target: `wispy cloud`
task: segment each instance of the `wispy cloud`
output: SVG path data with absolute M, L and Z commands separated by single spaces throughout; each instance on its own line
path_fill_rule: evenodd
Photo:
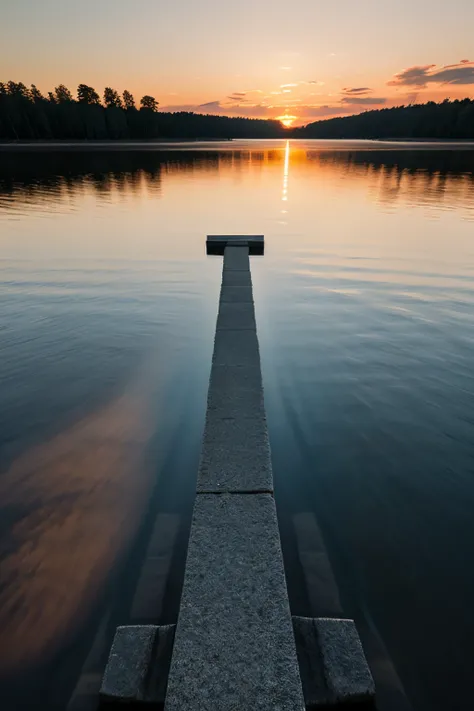
M 296 87 L 299 85 L 296 83 L 290 83 L 288 84 L 284 84 L 280 85 L 280 88 L 283 89 L 292 87 Z
M 383 97 L 372 97 L 350 96 L 344 96 L 341 100 L 342 104 L 357 106 L 358 105 L 381 105 L 387 103 L 387 98 Z
M 221 102 L 218 100 L 208 102 L 204 103 L 198 105 L 197 108 L 202 109 L 211 110 L 216 109 L 220 109 L 221 107 Z
M 347 88 L 343 88 L 342 92 L 343 94 L 348 96 L 355 95 L 363 95 L 371 92 L 373 90 L 368 87 L 357 87 L 353 88 L 345 87 Z
M 464 59 L 457 64 L 447 65 L 440 67 L 434 64 L 410 67 L 395 75 L 393 79 L 387 83 L 390 86 L 415 86 L 419 88 L 424 88 L 430 83 L 457 85 L 469 85 L 474 84 L 474 62 Z
M 227 98 L 231 100 L 231 101 L 240 102 L 244 102 L 248 101 L 246 92 L 235 92 L 230 95 L 229 94 Z

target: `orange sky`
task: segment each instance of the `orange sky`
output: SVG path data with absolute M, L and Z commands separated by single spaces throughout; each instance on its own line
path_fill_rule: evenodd
M 132 91 L 137 98 L 148 92 L 157 98 L 162 109 L 261 117 L 294 117 L 294 124 L 410 102 L 474 96 L 474 44 L 474 1 L 452 0 L 448 5 L 433 4 L 431 0 L 343 0 L 323 6 L 318 0 L 240 0 L 236 3 L 213 0 L 165 2 L 161 0 L 84 0 L 80 3 L 62 0 L 14 0 L 3 9 L 0 30 L 0 81 L 12 80 L 37 84 L 44 92 L 63 82 L 74 92 L 79 82 L 90 84 L 101 93 L 105 85 Z

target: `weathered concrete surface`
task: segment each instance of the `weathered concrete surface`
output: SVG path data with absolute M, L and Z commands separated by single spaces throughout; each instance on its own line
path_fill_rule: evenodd
M 208 399 L 208 406 L 184 584 L 165 706 L 166 711 L 303 711 L 304 703 L 288 600 L 273 493 L 273 482 L 249 266 L 248 247 L 228 246 L 225 250 L 222 287 Z
M 219 312 L 217 322 L 217 332 L 221 330 L 247 330 L 256 331 L 256 323 L 253 303 L 233 303 L 221 300 L 219 308 Z
M 233 711 L 244 709 L 255 711 L 303 711 L 303 701 L 284 575 L 274 500 L 270 494 L 243 495 L 197 495 L 192 524 L 184 584 L 165 707 L 166 711 L 217 711 Z
M 155 641 L 147 682 L 145 697 L 145 701 L 161 708 L 164 706 L 167 689 L 168 680 L 173 648 L 176 625 L 165 625 L 158 626 Z
M 260 368 L 253 366 L 219 366 L 215 365 L 211 372 L 207 408 L 207 415 L 212 414 L 219 418 L 228 417 L 252 418 L 256 416 L 265 417 L 263 387 Z
M 225 330 L 219 332 L 219 338 L 216 338 L 213 356 L 213 364 L 217 365 L 240 366 L 253 366 L 260 367 L 260 357 L 257 336 L 255 331 L 251 330 Z
M 254 492 L 273 492 L 273 480 L 270 459 L 270 452 L 266 422 L 257 416 L 244 419 L 230 416 L 221 418 L 208 416 L 203 441 L 197 488 L 198 492 Z
M 221 289 L 220 298 L 221 303 L 229 302 L 232 303 L 242 303 L 253 302 L 253 295 L 250 281 L 248 284 L 234 285 L 223 285 Z M 232 272 L 229 270 L 225 273 L 235 273 L 239 274 L 242 272 Z
M 249 253 L 248 249 L 240 246 L 229 246 L 225 248 L 223 270 L 239 270 L 250 271 Z
M 298 661 L 306 708 L 311 709 L 319 706 L 330 705 L 333 699 L 325 678 L 322 656 L 320 651 L 313 618 L 297 617 L 292 617 Z
M 375 687 L 354 622 L 350 620 L 323 618 L 315 618 L 293 617 L 293 621 L 299 665 L 306 707 L 308 709 L 343 704 L 366 703 L 372 701 L 375 695 Z
M 164 702 L 174 637 L 175 626 L 136 625 L 118 627 L 115 636 L 100 690 L 100 698 L 103 703 L 137 703 L 141 702 L 159 704 Z
M 337 701 L 343 702 L 366 701 L 374 697 L 375 689 L 373 679 L 366 660 L 355 624 L 352 620 L 348 620 L 324 618 L 315 618 L 315 624 L 327 682 Z
M 100 692 L 102 700 L 118 700 L 130 702 L 144 700 L 146 693 L 146 680 L 150 665 L 157 627 L 152 625 L 139 625 L 137 626 L 123 626 L 117 628 L 106 669 L 104 675 Z
M 208 405 L 197 487 L 198 492 L 273 492 L 273 485 L 268 434 L 265 414 L 257 335 L 251 283 L 246 286 L 222 286 L 216 330 L 213 361 L 208 398 Z M 248 249 L 239 247 L 227 247 L 225 252 L 223 274 L 243 274 L 242 265 L 249 267 Z M 219 365 L 224 360 L 230 365 Z M 233 265 L 238 267 L 234 272 Z
M 223 270 L 222 277 L 222 284 L 221 295 L 223 290 L 227 287 L 235 287 L 250 286 L 252 285 L 251 276 L 250 270 L 233 270 L 227 269 Z

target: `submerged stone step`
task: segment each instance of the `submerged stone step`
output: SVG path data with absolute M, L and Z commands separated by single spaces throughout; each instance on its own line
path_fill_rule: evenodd
M 100 690 L 101 703 L 148 703 L 160 704 L 164 702 L 175 629 L 174 625 L 161 626 L 149 625 L 131 625 L 117 628 Z
M 306 708 L 311 709 L 323 706 L 337 706 L 341 704 L 367 704 L 373 701 L 375 696 L 375 685 L 353 620 L 325 618 L 308 618 L 294 616 L 293 621 L 298 659 Z
M 375 688 L 372 676 L 366 660 L 356 627 L 353 620 L 322 618 L 316 618 L 314 622 L 320 647 L 327 683 L 337 701 L 346 702 L 367 701 L 375 696 Z
M 344 616 L 338 588 L 333 573 L 321 532 L 314 513 L 310 512 L 301 512 L 294 515 L 293 520 L 299 558 L 305 581 L 308 597 L 310 603 L 312 616 L 321 616 L 335 618 Z
M 135 592 L 132 606 L 131 617 L 131 623 L 151 623 L 155 624 L 159 622 L 162 614 L 164 597 L 174 550 L 175 541 L 178 534 L 180 523 L 180 516 L 172 513 L 160 512 L 157 516 L 149 542 L 147 551 Z

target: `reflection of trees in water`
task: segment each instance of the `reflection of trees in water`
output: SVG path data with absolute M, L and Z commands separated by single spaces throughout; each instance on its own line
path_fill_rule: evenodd
M 284 162 L 284 152 L 280 149 L 252 150 L 246 148 L 231 150 L 206 149 L 186 150 L 131 150 L 54 151 L 45 153 L 13 152 L 3 154 L 0 166 L 0 201 L 13 201 L 25 204 L 47 204 L 66 196 L 72 200 L 84 193 L 92 191 L 102 200 L 138 195 L 143 192 L 159 194 L 167 177 L 180 174 L 227 171 L 242 172 L 249 169 L 263 169 L 265 165 Z M 408 202 L 431 203 L 442 200 L 446 194 L 457 204 L 471 204 L 474 191 L 474 151 L 448 150 L 353 150 L 347 151 L 307 150 L 291 147 L 291 163 L 321 170 L 332 170 L 354 179 L 363 179 L 379 201 L 390 203 L 402 198 Z
M 117 150 L 103 151 L 92 150 L 88 152 L 70 151 L 66 152 L 54 151 L 46 153 L 10 152 L 3 154 L 0 166 L 0 200 L 9 198 L 24 204 L 50 203 L 56 196 L 73 198 L 91 190 L 104 200 L 115 194 L 119 196 L 136 195 L 143 191 L 160 193 L 165 176 L 183 173 L 206 172 L 212 173 L 221 170 L 240 170 L 252 165 L 258 165 L 283 160 L 281 151 L 226 150 L 172 151 Z
M 70 152 L 66 153 L 53 151 L 46 154 L 16 153 L 8 153 L 3 156 L 0 168 L 0 198 L 10 198 L 22 202 L 49 203 L 53 195 L 66 196 L 73 198 L 91 189 L 100 197 L 107 197 L 115 193 L 122 195 L 139 193 L 145 187 L 154 192 L 159 192 L 161 188 L 161 178 L 162 162 L 157 160 L 152 154 L 143 153 L 138 156 L 133 153 L 112 151 L 107 153 L 93 152 L 82 153 Z
M 352 178 L 366 180 L 370 191 L 383 203 L 392 203 L 401 199 L 408 203 L 431 204 L 440 202 L 449 194 L 449 200 L 458 206 L 470 207 L 474 196 L 474 151 L 444 150 L 420 150 L 370 150 L 366 151 L 332 152 L 307 151 L 307 160 L 316 162 L 321 169 L 334 168 Z

